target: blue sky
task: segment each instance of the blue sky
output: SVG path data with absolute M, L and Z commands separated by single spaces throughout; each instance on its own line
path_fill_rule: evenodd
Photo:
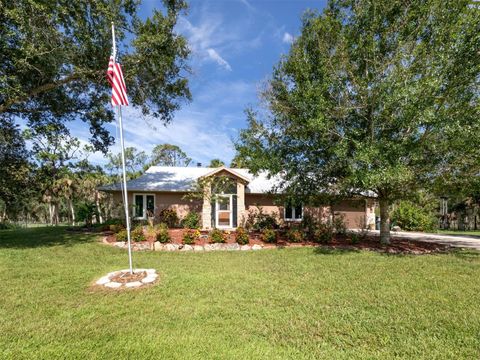
M 149 154 L 154 146 L 161 143 L 171 143 L 179 146 L 196 162 L 207 165 L 212 158 L 220 158 L 228 164 L 234 155 L 231 138 L 236 138 L 239 129 L 246 127 L 244 112 L 245 107 L 258 104 L 258 89 L 270 75 L 274 66 L 283 54 L 288 52 L 291 43 L 300 30 L 301 16 L 306 9 L 323 9 L 327 0 L 308 1 L 296 0 L 190 0 L 188 13 L 180 18 L 176 31 L 187 37 L 192 53 L 190 61 L 193 73 L 190 77 L 190 84 L 193 100 L 176 113 L 173 122 L 166 127 L 156 120 L 142 117 L 138 110 L 130 108 L 123 109 L 126 146 L 133 146 Z M 148 16 L 155 7 L 161 7 L 159 0 L 145 0 L 140 11 L 143 16 Z M 72 133 L 84 140 L 88 140 L 88 130 L 78 124 L 73 124 Z M 100 154 L 94 154 L 89 159 L 96 163 L 105 163 L 104 157 Z M 113 136 L 117 137 L 116 127 L 112 124 L 108 126 Z M 110 149 L 116 153 L 119 149 L 118 143 Z

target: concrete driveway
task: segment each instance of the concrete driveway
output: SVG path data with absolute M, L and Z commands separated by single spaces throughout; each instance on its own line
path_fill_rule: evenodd
M 396 232 L 391 232 L 392 237 L 404 238 L 409 239 L 426 242 L 433 242 L 452 246 L 453 247 L 473 249 L 480 250 L 480 237 L 475 236 L 461 235 L 448 235 L 427 233 L 411 232 L 402 232 L 404 231 Z M 379 236 L 379 230 L 375 230 L 373 231 L 369 231 L 369 234 Z

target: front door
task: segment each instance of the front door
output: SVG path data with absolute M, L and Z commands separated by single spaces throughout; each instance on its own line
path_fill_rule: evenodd
M 219 195 L 216 201 L 216 228 L 232 228 L 232 195 Z

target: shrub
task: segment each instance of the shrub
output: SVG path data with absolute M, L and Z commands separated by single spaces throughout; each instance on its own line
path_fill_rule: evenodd
M 432 231 L 436 229 L 437 225 L 437 221 L 434 215 L 426 209 L 415 204 L 410 201 L 401 201 L 397 206 L 392 213 L 391 217 L 393 225 L 398 225 L 401 229 L 409 231 Z
M 304 239 L 304 234 L 302 230 L 298 228 L 292 228 L 287 231 L 286 236 L 289 242 L 295 243 L 299 243 L 303 241 Z
M 97 211 L 95 203 L 87 202 L 83 202 L 78 205 L 77 210 L 77 220 L 80 221 L 84 221 L 87 226 L 92 226 L 93 217 L 97 214 Z
M 227 239 L 227 234 L 221 230 L 217 229 L 213 229 L 210 234 L 210 237 L 213 243 L 225 243 Z
M 108 225 L 109 230 L 115 233 L 117 233 L 125 229 L 126 228 L 122 225 L 124 224 L 110 224 L 112 225 Z
M 124 225 L 124 223 L 122 219 L 116 218 L 106 220 L 103 224 L 106 225 Z
M 183 234 L 183 240 L 184 244 L 193 244 L 200 236 L 200 231 L 197 229 L 187 229 L 189 230 L 185 230 Z
M 245 227 L 248 231 L 248 229 L 260 230 L 268 228 L 273 229 L 278 228 L 277 215 L 275 214 L 268 214 L 264 213 L 262 207 L 258 206 L 258 211 L 252 210 L 249 211 L 247 217 L 245 221 Z
M 326 244 L 330 243 L 333 240 L 334 230 L 333 224 L 329 223 L 320 223 L 318 226 L 317 230 L 315 232 L 313 239 L 316 242 Z
M 195 229 L 199 227 L 200 219 L 199 214 L 196 212 L 189 212 L 184 218 L 182 221 L 182 226 L 185 228 L 191 229 Z
M 139 219 L 135 219 L 131 220 L 131 227 L 132 229 L 140 226 L 144 226 L 148 225 L 148 224 L 147 220 Z
M 143 231 L 143 227 L 142 226 L 138 226 L 131 231 L 131 240 L 135 242 L 139 242 L 147 240 L 146 239 L 146 238 Z
M 156 239 L 156 230 L 153 225 L 148 225 L 146 230 L 145 233 L 147 238 L 150 239 Z
M 128 240 L 127 234 L 127 230 L 125 229 L 121 230 L 116 234 L 116 241 L 120 242 L 124 242 Z
M 357 233 L 350 233 L 349 236 L 350 243 L 354 245 L 359 243 L 361 239 L 361 235 Z
M 242 227 L 238 227 L 236 231 L 235 238 L 237 243 L 241 245 L 245 245 L 249 243 L 249 236 L 246 230 Z
M 273 229 L 278 228 L 278 225 L 277 220 L 275 216 L 269 214 L 265 214 L 261 213 L 257 218 L 257 220 L 255 224 L 254 225 L 254 229 L 258 230 L 265 229 Z
M 347 231 L 347 230 L 344 219 L 344 215 L 339 214 L 335 214 L 332 225 L 333 227 L 333 231 L 337 234 L 346 235 Z
M 277 235 L 274 229 L 266 228 L 261 231 L 260 237 L 262 241 L 268 243 L 272 243 L 276 242 L 277 238 Z
M 166 224 L 162 223 L 159 224 L 155 226 L 156 236 L 156 241 L 158 241 L 161 243 L 166 243 L 170 242 L 170 237 L 168 232 L 168 228 Z
M 314 217 L 309 214 L 304 214 L 301 223 L 301 227 L 308 238 L 313 238 L 316 231 L 318 227 L 318 223 Z
M 20 228 L 16 225 L 11 223 L 5 222 L 0 222 L 0 230 L 10 230 L 18 228 Z
M 178 216 L 175 210 L 171 209 L 164 209 L 160 211 L 159 216 L 159 222 L 164 223 L 170 228 L 176 227 L 179 221 Z

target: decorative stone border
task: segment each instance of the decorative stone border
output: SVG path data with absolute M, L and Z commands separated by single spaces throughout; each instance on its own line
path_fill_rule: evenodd
M 112 289 L 129 288 L 137 288 L 145 285 L 154 283 L 158 277 L 155 269 L 134 269 L 133 272 L 146 272 L 147 276 L 139 281 L 129 282 L 123 283 L 117 282 L 110 280 L 114 277 L 123 273 L 129 273 L 130 271 L 128 268 L 123 270 L 115 271 L 109 273 L 98 280 L 94 283 L 97 285 Z
M 263 246 L 257 244 L 251 245 L 240 245 L 237 243 L 216 243 L 201 245 L 178 244 L 172 243 L 162 244 L 159 242 L 154 242 L 154 251 L 169 251 L 167 252 L 175 251 L 193 251 L 197 252 L 202 251 L 236 251 L 243 250 L 241 251 L 252 250 L 259 250 L 263 249 Z
M 266 248 L 275 247 L 274 245 L 270 246 L 266 246 L 257 244 L 251 245 L 240 245 L 237 243 L 210 243 L 202 245 L 193 245 L 174 243 L 167 243 L 163 244 L 157 241 L 152 243 L 146 241 L 142 242 L 132 243 L 132 251 L 143 251 L 148 250 L 173 252 L 174 251 L 193 251 L 197 252 L 204 251 L 233 251 L 260 250 Z M 103 243 L 119 248 L 126 249 L 128 246 L 127 242 L 107 242 L 105 237 Z

